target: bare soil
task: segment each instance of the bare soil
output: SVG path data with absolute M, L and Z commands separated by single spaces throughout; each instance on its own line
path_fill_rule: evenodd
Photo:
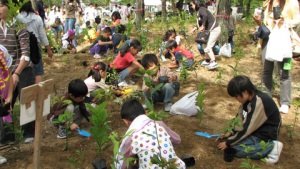
M 238 102 L 227 94 L 226 86 L 229 80 L 233 77 L 234 73 L 228 64 L 234 65 L 234 58 L 229 58 L 219 57 L 218 62 L 221 67 L 225 69 L 222 80 L 220 84 L 215 83 L 219 71 L 209 71 L 205 68 L 199 66 L 197 69 L 198 79 L 195 78 L 195 73 L 190 70 L 187 82 L 181 84 L 180 96 L 174 98 L 174 102 L 178 100 L 186 94 L 195 91 L 197 85 L 203 81 L 206 85 L 205 111 L 203 116 L 203 120 L 200 126 L 197 117 L 189 117 L 181 115 L 173 115 L 163 120 L 169 127 L 179 134 L 182 140 L 181 144 L 175 148 L 177 155 L 181 156 L 188 153 L 194 156 L 196 160 L 196 165 L 189 168 L 200 169 L 212 169 L 210 168 L 231 169 L 238 168 L 244 160 L 235 158 L 233 162 L 229 163 L 223 160 L 223 152 L 217 149 L 217 144 L 214 140 L 196 136 L 195 131 L 205 131 L 211 133 L 222 133 L 222 128 L 226 127 L 226 122 L 235 116 L 239 106 Z M 43 124 L 42 133 L 41 154 L 40 161 L 42 169 L 51 169 L 74 168 L 74 166 L 68 163 L 68 157 L 76 159 L 79 164 L 76 168 L 92 169 L 92 163 L 102 158 L 106 159 L 108 167 L 112 162 L 112 146 L 105 150 L 103 154 L 99 155 L 96 150 L 97 146 L 93 137 L 89 138 L 80 137 L 76 132 L 70 136 L 69 151 L 62 151 L 66 140 L 56 138 L 57 129 L 49 124 L 45 118 Z M 45 71 L 45 75 L 44 79 L 54 79 L 55 83 L 55 95 L 63 95 L 66 91 L 67 85 L 69 81 L 75 78 L 85 79 L 90 68 L 82 65 L 82 61 L 86 61 L 90 65 L 97 61 L 93 56 L 88 54 L 79 53 L 74 55 L 57 55 L 51 62 L 48 58 L 44 57 Z M 261 168 L 286 169 L 298 168 L 300 163 L 299 157 L 300 147 L 299 120 L 297 121 L 294 130 L 290 131 L 290 127 L 294 122 L 296 109 L 291 105 L 290 113 L 282 115 L 282 124 L 279 139 L 284 145 L 279 162 L 275 165 L 268 165 L 260 161 L 251 160 L 251 163 Z M 255 45 L 251 44 L 250 40 L 246 39 L 243 45 L 245 56 L 240 62 L 239 67 L 243 72 L 240 73 L 250 77 L 255 85 L 261 85 L 261 59 Z M 0 168 L 16 168 L 29 169 L 33 168 L 33 143 L 22 144 L 20 151 L 13 150 L 9 148 L 0 150 L 0 154 L 8 159 L 8 163 L 0 165 Z M 127 128 L 121 119 L 119 113 L 121 108 L 117 103 L 110 102 L 107 109 L 110 114 L 111 128 L 120 135 L 123 135 Z M 293 61 L 293 68 L 291 72 L 293 90 L 292 95 L 293 99 L 299 99 L 300 75 L 299 73 L 300 63 Z M 279 89 L 277 86 L 273 95 L 273 99 L 278 103 L 279 95 Z M 202 60 L 195 48 L 195 43 L 192 51 L 196 54 L 196 61 Z M 141 89 L 141 79 L 134 79 L 137 83 L 134 88 Z M 80 128 L 88 130 L 91 124 L 84 122 Z M 78 150 L 84 152 L 82 157 L 75 155 Z M 293 139 L 291 140 L 289 136 L 293 131 Z M 157 109 L 162 108 L 162 105 L 158 105 Z M 167 65 L 167 62 L 163 62 L 162 65 Z M 277 78 L 277 84 L 280 84 Z

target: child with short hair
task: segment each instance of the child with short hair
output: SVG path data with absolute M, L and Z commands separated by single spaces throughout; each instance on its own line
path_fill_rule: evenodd
M 277 106 L 272 98 L 267 94 L 257 90 L 248 77 L 244 76 L 236 76 L 228 82 L 227 90 L 229 95 L 236 98 L 237 101 L 241 103 L 238 113 L 236 117 L 239 121 L 239 125 L 233 126 L 232 131 L 219 138 L 226 139 L 217 145 L 220 150 L 224 150 L 227 148 L 234 148 L 237 152 L 235 156 L 241 158 L 261 159 L 265 157 L 267 163 L 277 163 L 283 146 L 283 144 L 276 139 L 278 139 L 279 129 L 281 125 L 281 117 Z M 260 145 L 261 140 L 265 142 L 267 146 L 265 148 Z M 245 145 L 251 149 L 251 151 L 245 151 Z
M 135 56 L 142 50 L 142 46 L 139 40 L 133 39 L 135 40 L 128 40 L 123 43 L 119 49 L 119 53 L 114 60 L 110 63 L 110 67 L 116 70 L 119 75 L 118 84 L 120 86 L 128 86 L 128 84 L 134 84 L 136 83 L 129 79 L 133 75 L 137 72 L 138 72 L 140 68 L 143 68 L 141 64 L 136 60 Z
M 124 103 L 121 109 L 121 117 L 126 125 L 129 127 L 126 134 L 130 135 L 124 138 L 120 146 L 119 151 L 123 155 L 117 155 L 116 159 L 120 162 L 115 164 L 117 169 L 122 169 L 126 168 L 126 159 L 132 157 L 138 156 L 138 164 L 140 168 L 159 168 L 158 164 L 153 164 L 151 161 L 154 155 L 162 156 L 167 162 L 171 159 L 175 159 L 173 164 L 175 165 L 177 169 L 186 169 L 185 163 L 176 155 L 173 145 L 178 145 L 181 141 L 180 136 L 173 131 L 168 127 L 161 121 L 155 121 L 146 116 L 145 111 L 139 100 L 133 99 Z
M 112 48 L 112 37 L 111 39 L 112 30 L 108 27 L 107 27 L 102 31 L 102 35 L 101 35 L 95 40 L 91 46 L 90 53 L 94 55 L 94 58 L 98 59 L 102 57 L 103 56 L 105 56 L 109 48 Z
M 164 102 L 164 111 L 169 112 L 171 108 L 172 104 L 172 100 L 175 94 L 175 87 L 173 83 L 172 82 L 178 81 L 178 79 L 177 75 L 171 72 L 169 68 L 163 67 L 161 67 L 157 57 L 153 54 L 145 54 L 141 61 L 142 66 L 147 70 L 152 70 L 154 74 L 150 77 L 149 77 L 153 84 L 151 85 L 155 86 L 161 83 L 164 83 L 164 86 L 159 90 L 151 94 L 150 89 L 149 87 L 145 85 L 145 81 L 143 81 L 142 91 L 146 101 L 146 99 L 150 101 L 152 97 L 153 102 Z M 166 81 L 162 82 L 162 77 L 164 77 Z
M 179 68 L 175 71 L 180 71 L 180 68 L 182 64 L 186 64 L 184 65 L 189 68 L 194 64 L 194 55 L 188 50 L 178 45 L 177 44 L 175 40 L 171 40 L 169 41 L 168 41 L 166 49 L 168 50 L 172 57 L 171 58 L 172 62 L 173 60 L 173 64 L 169 65 L 169 68 Z M 184 62 L 183 60 L 183 58 L 186 58 L 186 60 Z M 184 63 L 182 63 L 183 61 Z
M 73 39 L 75 38 L 75 31 L 73 30 L 68 30 L 67 33 L 64 34 L 62 38 L 62 47 L 64 50 L 64 52 L 71 53 L 71 54 L 76 53 L 76 49 L 73 43 Z
M 68 113 L 73 113 L 73 116 L 71 120 L 66 123 L 70 123 L 71 123 L 70 127 L 69 129 L 73 131 L 79 129 L 79 125 L 84 117 L 88 122 L 89 120 L 90 114 L 87 110 L 84 101 L 84 99 L 88 92 L 88 89 L 86 85 L 83 80 L 79 79 L 74 79 L 69 83 L 68 87 L 68 91 L 65 95 L 63 99 L 59 102 L 55 104 L 51 107 L 50 113 L 47 117 L 51 124 L 58 127 L 59 129 L 58 128 L 57 138 L 66 138 L 67 136 L 66 124 L 55 124 L 55 119 L 58 119 L 59 115 L 63 114 L 66 111 L 70 112 Z M 68 105 L 63 102 L 67 100 L 71 100 L 73 103 Z
M 131 39 L 128 36 L 124 35 L 124 33 L 126 29 L 127 28 L 123 25 L 121 24 L 117 26 L 117 29 L 115 34 L 113 34 L 112 39 L 113 43 L 112 46 L 113 44 L 114 53 L 117 53 L 119 48 L 120 48 L 120 47 L 125 41 Z
M 84 40 L 85 40 L 90 43 L 94 42 L 96 38 L 96 32 L 95 28 L 92 27 L 90 21 L 87 21 L 86 23 L 86 27 L 88 30 L 88 35 L 86 35 L 84 36 Z
M 173 30 L 168 30 L 163 37 L 163 41 L 161 46 L 159 50 L 159 53 L 156 54 L 156 56 L 161 58 L 163 62 L 164 61 L 167 59 L 165 58 L 171 58 L 171 56 L 166 48 L 166 45 L 169 40 L 174 40 L 176 36 L 176 32 L 174 28 Z

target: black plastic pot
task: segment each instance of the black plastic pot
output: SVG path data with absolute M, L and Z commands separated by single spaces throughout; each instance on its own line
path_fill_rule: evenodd
M 224 160 L 227 162 L 232 162 L 235 156 L 235 154 L 238 152 L 233 148 L 226 148 L 224 151 Z

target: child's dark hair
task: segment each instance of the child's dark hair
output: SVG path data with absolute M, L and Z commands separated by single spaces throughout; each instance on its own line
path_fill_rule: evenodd
M 27 17 L 31 11 L 32 14 L 33 13 L 35 12 L 32 6 L 32 5 L 31 1 L 27 1 L 29 2 L 24 3 L 19 10 L 19 12 L 26 12 L 27 13 Z
M 118 33 L 123 34 L 125 32 L 126 28 L 126 26 L 125 26 L 121 24 L 117 26 L 116 31 Z
M 186 35 L 185 31 L 179 31 L 179 33 L 178 34 L 183 36 L 186 37 Z
M 251 95 L 255 94 L 256 88 L 251 81 L 247 76 L 243 76 L 239 75 L 240 76 L 234 76 L 236 77 L 232 78 L 228 84 L 227 89 L 228 94 L 232 97 L 242 96 L 243 92 L 246 91 Z
M 118 11 L 114 11 L 111 16 L 112 19 L 114 15 L 114 20 L 112 21 L 118 20 L 116 19 L 121 19 L 121 16 L 119 12 Z
M 105 63 L 101 62 L 98 62 L 93 65 L 95 66 L 91 66 L 91 69 L 89 73 L 88 72 L 88 77 L 92 76 L 92 77 L 95 81 L 96 82 L 100 82 L 101 78 L 101 76 L 99 72 L 99 70 L 101 70 L 106 71 L 106 67 Z
M 135 118 L 141 115 L 144 115 L 145 113 L 145 111 L 141 103 L 136 99 L 132 99 L 127 101 L 126 101 L 123 105 L 121 109 L 121 118 L 124 119 L 128 120 L 132 122 Z
M 195 11 L 197 12 L 198 11 L 200 7 L 200 3 L 199 0 L 192 0 L 191 3 L 195 4 Z
M 98 24 L 100 24 L 101 23 L 101 19 L 98 15 L 95 19 L 95 23 Z
M 169 49 L 170 50 L 174 48 L 177 48 L 178 45 L 176 41 L 174 40 L 169 40 L 166 45 L 166 49 Z
M 142 49 L 142 46 L 139 40 L 135 39 L 131 40 L 129 40 L 125 41 L 119 49 L 119 51 L 121 55 L 122 58 L 129 50 L 131 46 L 132 47 L 138 50 L 139 51 L 143 50 Z
M 68 93 L 73 95 L 75 98 L 78 97 L 86 96 L 88 92 L 88 89 L 86 85 L 83 80 L 79 79 L 75 79 L 71 81 L 68 86 Z
M 105 27 L 102 32 L 105 33 L 112 33 L 112 31 L 110 27 Z
M 91 25 L 90 21 L 86 21 L 86 27 L 89 28 L 91 27 Z
M 171 38 L 172 34 L 175 34 L 176 37 L 176 33 L 175 29 L 172 30 L 170 30 L 166 31 L 165 35 L 163 37 L 163 41 L 168 41 L 169 39 L 170 36 Z
M 152 63 L 153 63 L 158 66 L 160 65 L 159 61 L 156 55 L 154 54 L 145 54 L 142 59 L 141 61 L 141 65 L 147 70 Z

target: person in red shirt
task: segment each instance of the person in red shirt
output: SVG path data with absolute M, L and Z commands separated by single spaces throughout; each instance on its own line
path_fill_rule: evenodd
M 135 40 L 128 40 L 123 43 L 119 49 L 119 53 L 115 59 L 110 63 L 110 67 L 114 69 L 116 69 L 117 73 L 119 73 L 119 78 L 118 83 L 119 81 L 119 86 L 126 86 L 129 84 L 136 84 L 129 78 L 133 75 L 141 68 L 143 68 L 143 66 L 137 61 L 135 57 L 140 50 L 141 52 L 142 48 L 141 44 L 138 40 L 134 39 Z
M 181 68 L 182 63 L 185 64 L 186 67 L 190 68 L 194 63 L 194 56 L 190 51 L 186 49 L 181 46 L 179 46 L 175 40 L 171 40 L 167 43 L 166 47 L 171 55 L 171 60 L 175 62 L 168 67 L 171 68 L 179 68 L 175 71 L 180 71 L 180 66 Z

